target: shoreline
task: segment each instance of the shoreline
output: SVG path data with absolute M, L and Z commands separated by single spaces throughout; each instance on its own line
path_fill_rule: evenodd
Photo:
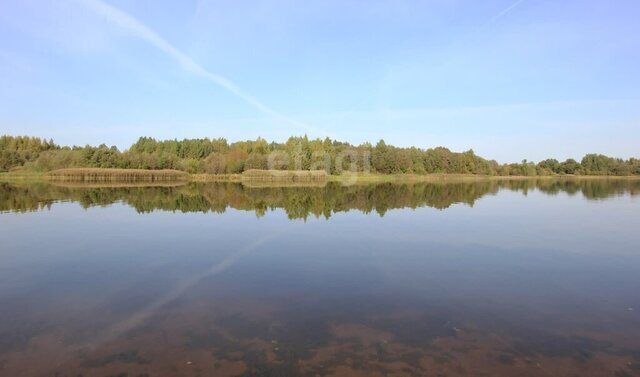
M 407 183 L 430 182 L 466 182 L 492 180 L 525 180 L 548 179 L 579 179 L 583 180 L 596 179 L 629 180 L 633 180 L 640 179 L 640 175 L 621 176 L 603 175 L 552 175 L 530 176 L 509 176 L 466 174 L 434 173 L 425 175 L 409 174 L 360 174 L 326 175 L 326 182 L 351 183 Z M 55 181 L 48 176 L 48 172 L 2 172 L 0 175 L 0 182 L 50 182 Z M 182 182 L 218 182 L 241 183 L 244 181 L 242 174 L 223 174 L 219 175 L 207 174 L 189 174 L 187 179 Z

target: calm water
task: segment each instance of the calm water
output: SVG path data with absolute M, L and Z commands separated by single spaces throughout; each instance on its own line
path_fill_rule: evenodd
M 70 187 L 41 184 L 0 184 L 0 376 L 600 376 L 640 376 L 640 180 L 540 181 L 341 186 L 278 188 L 247 187 L 235 184 L 194 184 L 172 187 Z

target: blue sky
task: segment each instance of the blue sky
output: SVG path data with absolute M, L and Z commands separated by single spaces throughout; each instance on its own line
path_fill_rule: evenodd
M 478 154 L 501 161 L 538 160 L 551 156 L 562 159 L 595 151 L 619 157 L 640 156 L 640 1 L 536 0 L 312 1 L 192 1 L 164 2 L 149 0 L 23 0 L 3 3 L 0 20 L 0 134 L 27 134 L 53 138 L 62 144 L 105 144 L 127 147 L 142 134 L 158 138 L 225 137 L 232 141 L 260 137 L 283 141 L 290 135 L 328 136 L 356 143 L 383 138 L 394 145 L 428 147 L 443 145 L 455 150 L 474 149 Z

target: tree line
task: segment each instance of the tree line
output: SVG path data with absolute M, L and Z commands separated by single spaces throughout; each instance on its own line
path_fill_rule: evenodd
M 325 170 L 330 174 L 339 174 L 345 170 L 383 174 L 425 174 L 436 173 L 534 176 L 560 174 L 565 175 L 640 175 L 640 160 L 636 158 L 623 159 L 597 154 L 588 154 L 580 160 L 568 159 L 562 162 L 555 159 L 547 159 L 536 163 L 525 160 L 518 163 L 503 164 L 477 156 L 473 150 L 455 152 L 443 147 L 424 149 L 413 147 L 405 148 L 389 145 L 382 140 L 375 144 L 367 143 L 357 145 L 330 139 L 310 139 L 306 136 L 289 138 L 285 143 L 269 142 L 261 138 L 230 143 L 225 138 L 209 138 L 174 140 L 158 140 L 148 137 L 140 137 L 128 150 L 120 151 L 116 146 L 60 146 L 49 140 L 37 137 L 0 135 L 0 171 L 24 170 L 35 171 L 47 171 L 66 168 L 176 169 L 190 173 L 237 174 L 249 169 L 312 170 Z

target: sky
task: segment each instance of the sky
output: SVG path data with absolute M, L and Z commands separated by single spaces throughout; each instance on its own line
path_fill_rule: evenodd
M 640 3 L 636 0 L 414 0 L 357 1 L 343 0 L 197 1 L 118 0 L 4 0 L 0 12 L 0 134 L 42 136 L 66 145 L 104 144 L 126 148 L 141 136 L 160 138 L 224 137 L 231 141 L 262 138 L 284 142 L 292 134 L 335 138 L 357 144 L 382 139 L 393 145 L 425 148 L 444 146 L 456 151 L 472 149 L 479 155 L 502 162 L 575 158 L 594 152 L 625 158 L 640 157 Z

